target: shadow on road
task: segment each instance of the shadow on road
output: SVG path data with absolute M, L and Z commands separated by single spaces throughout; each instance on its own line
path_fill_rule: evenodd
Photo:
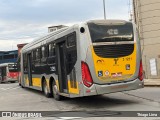
M 133 104 L 137 103 L 137 101 L 127 100 L 126 98 L 122 99 L 118 99 L 118 95 L 117 98 L 113 97 L 108 97 L 105 95 L 100 95 L 98 96 L 92 96 L 77 98 L 71 98 L 73 99 L 66 98 L 62 101 L 68 103 L 66 104 L 71 104 L 71 105 L 75 104 L 79 106 L 77 107 L 80 107 L 93 109 L 97 108 L 95 109 L 99 110 L 103 108 L 105 108 L 117 106 L 121 105 L 120 106 Z
M 101 108 L 108 108 L 116 106 L 116 107 L 118 106 L 129 105 L 134 104 L 139 102 L 137 101 L 135 101 L 131 99 L 123 98 L 119 98 L 120 95 L 119 96 L 117 92 L 116 95 L 117 93 L 117 97 L 115 94 L 114 97 L 109 95 L 109 94 L 104 95 L 92 96 L 83 97 L 75 98 L 64 98 L 60 101 L 58 101 L 54 100 L 54 98 L 49 98 L 52 99 L 53 99 L 53 103 L 54 102 L 56 101 L 56 103 L 61 104 L 67 104 L 69 106 L 75 106 L 71 109 L 74 110 L 80 110 L 90 108 L 88 109 L 92 110 L 90 109 L 105 110 Z M 24 88 L 25 91 L 32 92 L 34 95 L 34 93 L 39 95 L 45 98 L 44 94 L 42 94 L 44 93 L 36 90 L 35 90 L 27 88 Z M 121 94 L 123 93 L 119 93 Z M 46 99 L 48 99 L 47 97 Z
M 29 88 L 25 88 L 27 87 L 23 88 L 22 89 L 29 92 L 30 92 L 34 94 L 37 94 L 45 97 L 42 91 L 37 90 Z
M 0 82 L 0 84 L 4 85 L 13 84 L 17 84 L 19 82 L 16 81 L 14 82 Z

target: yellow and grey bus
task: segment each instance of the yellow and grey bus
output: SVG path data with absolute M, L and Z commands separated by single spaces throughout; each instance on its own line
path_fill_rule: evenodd
M 53 96 L 56 100 L 60 100 L 61 96 L 70 97 L 70 98 L 103 94 L 124 91 L 133 90 L 143 88 L 143 73 L 141 55 L 140 42 L 135 24 L 127 21 L 119 20 L 92 20 L 87 22 L 79 24 L 74 25 L 70 27 L 63 28 L 59 30 L 52 32 L 47 35 L 28 44 L 22 49 L 21 58 L 21 83 L 22 87 L 27 87 L 43 91 L 46 97 Z

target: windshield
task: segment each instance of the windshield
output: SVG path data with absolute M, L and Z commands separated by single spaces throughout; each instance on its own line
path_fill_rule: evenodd
M 8 64 L 9 73 L 10 72 L 17 72 L 18 71 L 17 64 Z
M 134 37 L 133 32 L 133 27 L 132 23 L 118 24 L 113 25 L 115 24 L 108 25 L 110 24 L 107 25 L 103 24 L 98 24 L 90 22 L 89 24 L 88 22 L 88 25 L 92 41 L 93 42 L 110 42 L 125 41 L 132 41 L 134 40 L 133 35 Z

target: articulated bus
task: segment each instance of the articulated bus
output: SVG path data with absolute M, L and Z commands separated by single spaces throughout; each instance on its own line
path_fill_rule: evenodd
M 138 36 L 138 32 L 136 26 L 132 23 L 127 21 L 119 20 L 92 20 L 87 22 L 60 29 L 32 42 L 28 44 L 22 49 L 21 60 L 21 83 L 22 87 L 26 87 L 43 91 L 46 97 L 53 96 L 57 101 L 63 96 L 72 98 L 77 97 L 97 95 L 116 92 L 126 91 L 138 89 L 144 87 L 143 78 L 143 73 L 141 56 L 140 41 Z
M 18 81 L 18 71 L 17 64 L 15 63 L 3 63 L 1 64 L 0 65 L 0 83 L 5 82 L 10 82 L 14 83 L 14 82 Z

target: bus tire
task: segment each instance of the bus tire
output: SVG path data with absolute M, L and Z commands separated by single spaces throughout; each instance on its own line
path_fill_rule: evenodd
M 25 86 L 21 84 L 20 83 L 21 87 L 21 88 L 25 88 Z
M 51 97 L 51 94 L 49 93 L 46 80 L 43 80 L 42 85 L 42 89 L 44 93 L 44 94 L 47 98 Z
M 53 96 L 55 100 L 60 101 L 61 100 L 61 96 L 59 95 L 58 88 L 55 82 L 52 82 L 52 90 Z

